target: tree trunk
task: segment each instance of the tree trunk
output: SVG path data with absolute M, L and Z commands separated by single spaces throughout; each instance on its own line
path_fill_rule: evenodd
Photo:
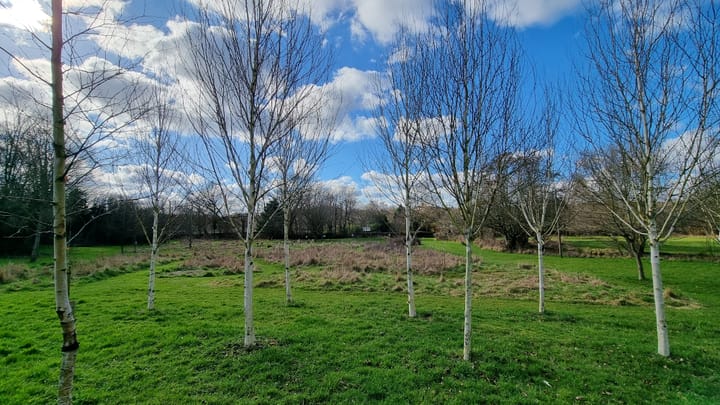
M 412 318 L 416 317 L 416 312 L 414 292 L 414 287 L 412 267 L 412 249 L 413 237 L 411 234 L 411 217 L 409 208 L 406 203 L 405 214 L 405 236 L 406 258 L 407 287 L 408 289 L 408 315 Z
M 30 258 L 30 262 L 32 263 L 36 262 L 39 256 L 39 251 L 41 239 L 42 231 L 42 218 L 38 218 L 36 222 L 36 227 L 33 239 L 33 244 Z
M 465 239 L 466 254 L 465 273 L 465 297 L 464 320 L 464 326 L 463 341 L 464 345 L 463 350 L 463 359 L 468 362 L 471 358 L 472 323 L 472 243 L 473 243 L 471 230 L 466 230 Z
M 654 221 L 651 221 L 649 234 L 653 287 L 658 343 L 658 354 L 666 357 L 670 355 L 669 341 L 666 318 L 665 317 L 663 287 L 661 274 L 660 257 L 660 252 L 659 239 Z
M 253 247 L 254 237 L 253 233 L 254 219 L 254 204 L 249 204 L 248 211 L 248 217 L 246 227 L 246 234 L 244 260 L 244 313 L 245 317 L 244 334 L 244 347 L 248 348 L 254 346 L 256 341 L 254 328 L 253 317 Z
M 544 273 L 544 240 L 542 234 L 538 233 L 536 235 L 537 244 L 538 266 L 538 279 L 539 301 L 539 313 L 543 315 L 545 308 Z
M 283 247 L 284 253 L 285 275 L 285 283 L 286 303 L 290 305 L 293 301 L 291 290 L 290 256 L 289 240 L 290 222 L 290 210 L 287 204 L 287 198 L 283 210 Z
M 644 248 L 642 248 L 639 252 L 636 248 L 634 253 L 636 264 L 636 265 L 638 272 L 638 281 L 642 281 L 646 279 L 644 271 L 644 265 L 642 260 L 642 256 L 644 252 Z
M 153 211 L 152 239 L 151 244 L 151 250 L 150 263 L 148 287 L 148 301 L 147 306 L 148 310 L 154 310 L 155 288 L 155 272 L 159 246 L 158 237 L 159 215 L 158 209 L 154 208 Z
M 558 238 L 558 249 L 559 257 L 562 258 L 563 258 L 562 239 L 562 233 L 559 227 L 558 228 L 557 232 Z
M 72 393 L 76 355 L 79 345 L 77 341 L 75 319 L 69 297 L 69 286 L 67 262 L 66 207 L 66 187 L 65 180 L 66 158 L 64 124 L 64 107 L 62 77 L 62 0 L 52 0 L 52 47 L 51 54 L 53 137 L 54 160 L 53 165 L 53 213 L 54 283 L 56 310 L 59 319 L 63 337 L 62 352 L 58 393 L 58 404 L 72 404 Z

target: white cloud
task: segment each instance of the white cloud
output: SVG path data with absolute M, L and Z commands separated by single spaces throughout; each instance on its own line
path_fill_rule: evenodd
M 385 44 L 390 42 L 399 29 L 403 26 L 420 31 L 426 29 L 429 19 L 434 13 L 433 0 L 352 0 L 355 8 L 355 15 L 353 19 L 353 35 L 362 39 L 359 27 L 355 26 L 356 21 L 378 41 Z
M 566 16 L 571 14 L 577 10 L 582 3 L 582 0 L 500 0 L 491 4 L 489 16 L 501 24 L 513 26 L 519 28 L 525 28 L 533 26 L 549 26 Z
M 340 195 L 348 195 L 357 196 L 358 190 L 358 186 L 354 179 L 349 176 L 342 176 L 340 177 L 320 182 L 321 186 L 332 192 L 333 194 Z
M 28 29 L 34 31 L 46 31 L 49 26 L 49 21 L 50 17 L 46 14 L 37 0 L 7 0 L 2 3 L 5 7 L 0 7 L 0 26 L 4 25 L 22 29 Z
M 325 131 L 332 126 L 331 136 L 332 142 L 351 141 L 357 141 L 374 136 L 374 127 L 370 112 L 383 101 L 376 93 L 375 89 L 379 78 L 379 73 L 375 71 L 364 71 L 349 67 L 343 67 L 336 72 L 331 81 L 322 85 L 311 85 L 311 93 L 316 96 L 308 98 L 310 104 L 318 103 L 315 97 L 321 97 L 322 110 L 319 118 L 320 126 L 308 125 L 304 130 L 309 138 L 315 131 Z

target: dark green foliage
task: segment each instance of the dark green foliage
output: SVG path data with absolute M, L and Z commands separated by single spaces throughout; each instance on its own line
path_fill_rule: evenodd
M 258 227 L 261 231 L 260 233 L 261 237 L 269 239 L 283 239 L 283 213 L 280 207 L 280 202 L 273 197 L 265 206 L 258 218 Z

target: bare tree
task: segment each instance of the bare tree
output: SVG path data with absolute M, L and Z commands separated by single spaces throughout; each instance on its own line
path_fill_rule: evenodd
M 604 168 L 615 180 L 614 184 L 609 184 L 591 178 L 589 182 L 584 178 L 577 178 L 577 186 L 578 195 L 590 204 L 598 205 L 600 212 L 594 212 L 599 218 L 595 219 L 601 231 L 608 234 L 614 239 L 621 237 L 624 243 L 617 241 L 627 252 L 634 256 L 639 281 L 645 280 L 645 274 L 643 260 L 648 237 L 646 233 L 638 233 L 634 230 L 642 227 L 633 213 L 624 202 L 621 196 L 630 194 L 637 180 L 632 179 L 633 173 L 626 171 L 619 153 L 608 151 L 604 155 L 599 157 L 586 154 L 580 159 L 579 168 L 581 173 L 588 173 L 584 166 L 588 163 L 602 158 Z
M 59 318 L 63 336 L 61 370 L 58 397 L 58 402 L 62 404 L 70 404 L 72 400 L 72 391 L 76 356 L 79 346 L 76 333 L 76 327 L 73 309 L 70 303 L 67 269 L 65 182 L 66 165 L 64 93 L 63 88 L 62 55 L 63 44 L 62 5 L 62 0 L 52 0 L 52 51 L 51 55 L 52 83 L 52 105 L 54 154 L 53 171 L 53 205 L 54 277 L 56 312 Z
M 53 195 L 52 199 L 53 225 L 55 302 L 63 336 L 62 353 L 58 399 L 60 403 L 71 403 L 76 353 L 79 347 L 75 329 L 75 318 L 69 295 L 69 272 L 67 252 L 66 201 L 66 186 L 76 184 L 109 156 L 98 151 L 97 146 L 125 128 L 137 118 L 136 111 L 128 107 L 128 101 L 137 96 L 141 74 L 129 74 L 128 69 L 96 55 L 97 50 L 88 39 L 95 40 L 111 37 L 115 40 L 123 40 L 110 27 L 117 27 L 117 20 L 107 13 L 109 4 L 104 3 L 88 8 L 78 5 L 64 12 L 62 0 L 52 0 L 51 5 L 52 20 L 49 33 L 30 31 L 29 36 L 38 46 L 31 58 L 26 58 L 7 43 L 0 44 L 0 51 L 8 55 L 16 67 L 33 80 L 31 87 L 35 90 L 26 92 L 35 104 L 52 111 L 53 155 Z M 44 70 L 45 63 L 35 63 L 45 52 L 50 52 L 50 74 Z
M 422 138 L 430 121 L 425 119 L 423 107 L 425 96 L 422 92 L 427 73 L 423 63 L 427 62 L 418 56 L 418 36 L 414 36 L 406 29 L 401 29 L 396 38 L 387 67 L 386 78 L 378 79 L 376 89 L 379 98 L 387 99 L 387 103 L 379 103 L 375 112 L 375 126 L 383 147 L 372 158 L 372 179 L 377 189 L 386 198 L 402 208 L 404 220 L 403 232 L 405 241 L 407 291 L 408 297 L 408 317 L 416 317 L 416 313 L 412 261 L 413 245 L 421 225 L 416 227 L 415 208 L 421 203 L 423 195 L 427 198 L 426 188 L 422 183 L 426 173 L 424 161 L 422 157 Z
M 665 1 L 603 1 L 589 9 L 590 15 L 587 32 L 589 71 L 580 75 L 582 100 L 579 104 L 578 129 L 589 145 L 592 157 L 583 162 L 588 180 L 598 196 L 597 202 L 603 205 L 602 190 L 611 190 L 616 200 L 623 202 L 619 207 L 604 205 L 620 221 L 639 234 L 647 235 L 649 242 L 659 355 L 670 356 L 670 351 L 665 312 L 660 260 L 660 245 L 672 232 L 674 226 L 687 204 L 689 194 L 698 180 L 697 174 L 708 159 L 706 155 L 714 125 L 713 112 L 717 107 L 718 78 L 717 73 L 718 34 L 717 3 L 711 2 L 677 0 Z M 607 166 L 607 161 L 616 162 L 624 176 L 616 176 L 617 171 Z M 633 221 L 626 221 L 625 210 L 632 216 Z
M 16 240 L 20 243 L 10 243 L 6 248 L 18 252 L 18 246 L 28 247 L 24 240 L 32 240 L 29 259 L 34 262 L 38 257 L 41 237 L 50 232 L 52 188 L 52 163 L 53 157 L 51 132 L 49 128 L 49 120 L 44 111 L 27 111 L 16 98 L 4 99 L 4 112 L 0 117 L 0 236 L 5 240 Z
M 474 265 L 472 247 L 486 219 L 500 181 L 498 177 L 507 161 L 512 136 L 517 135 L 516 118 L 520 80 L 520 65 L 518 48 L 513 31 L 488 20 L 485 2 L 460 1 L 443 3 L 442 14 L 438 16 L 438 24 L 427 37 L 422 39 L 423 46 L 415 57 L 426 58 L 429 68 L 428 79 L 424 81 L 423 90 L 427 98 L 425 113 L 436 122 L 428 127 L 436 130 L 423 136 L 423 147 L 428 165 L 428 175 L 439 202 L 445 207 L 455 226 L 462 231 L 465 247 L 465 297 L 463 358 L 470 361 L 472 330 L 472 276 Z
M 321 104 L 315 101 L 308 101 L 296 117 L 288 120 L 288 133 L 279 140 L 274 158 L 280 174 L 279 184 L 280 206 L 283 217 L 283 242 L 285 277 L 286 303 L 292 303 L 290 256 L 290 232 L 292 213 L 302 201 L 304 194 L 310 191 L 316 174 L 328 156 L 330 149 L 330 138 L 333 119 L 329 123 L 323 117 Z M 318 101 L 322 99 L 323 94 L 317 94 L 312 97 Z M 316 60 L 321 61 L 322 57 L 318 56 Z M 323 52 L 318 47 L 317 52 Z
M 547 91 L 544 97 L 544 105 L 538 117 L 530 121 L 528 129 L 532 149 L 520 152 L 510 165 L 512 173 L 508 176 L 513 197 L 512 199 L 519 209 L 520 218 L 515 218 L 527 235 L 535 239 L 537 247 L 538 269 L 539 313 L 545 312 L 544 260 L 545 241 L 555 233 L 570 194 L 568 177 L 570 169 L 568 151 L 559 133 L 560 113 L 559 98 L 556 91 Z
M 207 151 L 207 160 L 214 177 L 222 192 L 225 209 L 228 214 L 242 209 L 248 213 L 245 228 L 237 221 L 233 221 L 234 228 L 244 243 L 244 307 L 245 321 L 244 344 L 247 348 L 256 344 L 253 320 L 253 246 L 257 235 L 256 218 L 259 205 L 278 184 L 272 165 L 272 158 L 276 152 L 280 141 L 286 136 L 294 118 L 312 92 L 312 81 L 315 77 L 315 66 L 323 66 L 322 37 L 311 23 L 308 13 L 300 8 L 300 2 L 268 0 L 203 3 L 194 17 L 196 29 L 188 33 L 188 70 L 194 74 L 200 101 L 188 110 L 195 129 L 199 133 Z
M 188 192 L 184 189 L 186 175 L 183 171 L 185 153 L 178 133 L 172 129 L 178 117 L 167 92 L 160 88 L 155 88 L 149 95 L 149 99 L 140 101 L 144 104 L 151 106 L 144 120 L 141 120 L 138 130 L 143 131 L 134 137 L 131 150 L 134 175 L 136 199 L 142 200 L 147 199 L 152 213 L 152 224 L 149 230 L 142 219 L 139 222 L 150 248 L 150 255 L 147 308 L 153 311 L 155 299 L 155 274 L 160 246 L 171 237 L 174 229 L 173 219 Z M 161 222 L 161 215 L 169 219 Z

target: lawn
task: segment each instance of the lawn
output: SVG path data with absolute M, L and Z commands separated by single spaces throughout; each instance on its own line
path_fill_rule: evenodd
M 686 256 L 683 258 L 696 257 L 701 257 L 718 258 L 720 255 L 720 245 L 714 237 L 707 236 L 687 235 L 680 235 L 669 239 L 663 243 L 661 249 L 663 254 L 671 256 Z M 581 255 L 623 255 L 627 253 L 620 250 L 618 246 L 618 242 L 612 238 L 605 236 L 564 236 L 562 244 L 567 245 L 575 250 Z M 650 250 L 647 246 L 646 252 Z M 618 240 L 622 241 L 622 237 Z
M 676 301 L 667 307 L 672 357 L 657 356 L 653 308 L 645 299 L 651 292 L 651 283 L 636 281 L 633 261 L 623 258 L 548 258 L 547 263 L 556 283 L 548 286 L 546 315 L 537 314 L 536 295 L 526 282 L 532 280 L 534 256 L 477 250 L 481 263 L 475 278 L 473 361 L 462 362 L 462 285 L 462 268 L 446 256 L 440 256 L 447 269 L 421 269 L 417 277 L 418 319 L 408 319 L 402 271 L 391 264 L 377 266 L 361 261 L 365 252 L 381 257 L 372 245 L 343 243 L 344 249 L 321 259 L 309 259 L 294 274 L 294 305 L 285 305 L 281 266 L 271 257 L 272 243 L 259 250 L 255 295 L 255 320 L 260 346 L 253 350 L 242 349 L 242 274 L 236 274 L 240 244 L 219 242 L 189 250 L 177 243 L 164 250 L 163 272 L 157 282 L 156 311 L 145 310 L 147 274 L 137 254 L 96 253 L 132 258 L 127 265 L 116 265 L 121 259 L 107 260 L 110 265 L 94 264 L 99 273 L 76 278 L 71 291 L 76 307 L 80 343 L 74 393 L 76 404 L 115 403 L 337 403 L 360 402 L 420 403 L 720 403 L 720 304 L 717 262 L 679 259 L 664 262 L 665 286 Z M 60 332 L 54 312 L 52 288 L 41 275 L 37 283 L 18 279 L 23 288 L 0 291 L 4 327 L 0 334 L 0 403 L 53 403 L 60 356 Z M 420 249 L 463 253 L 459 243 L 427 240 Z M 355 256 L 355 267 L 330 256 Z M 299 243 L 292 252 L 297 258 L 310 247 Z

